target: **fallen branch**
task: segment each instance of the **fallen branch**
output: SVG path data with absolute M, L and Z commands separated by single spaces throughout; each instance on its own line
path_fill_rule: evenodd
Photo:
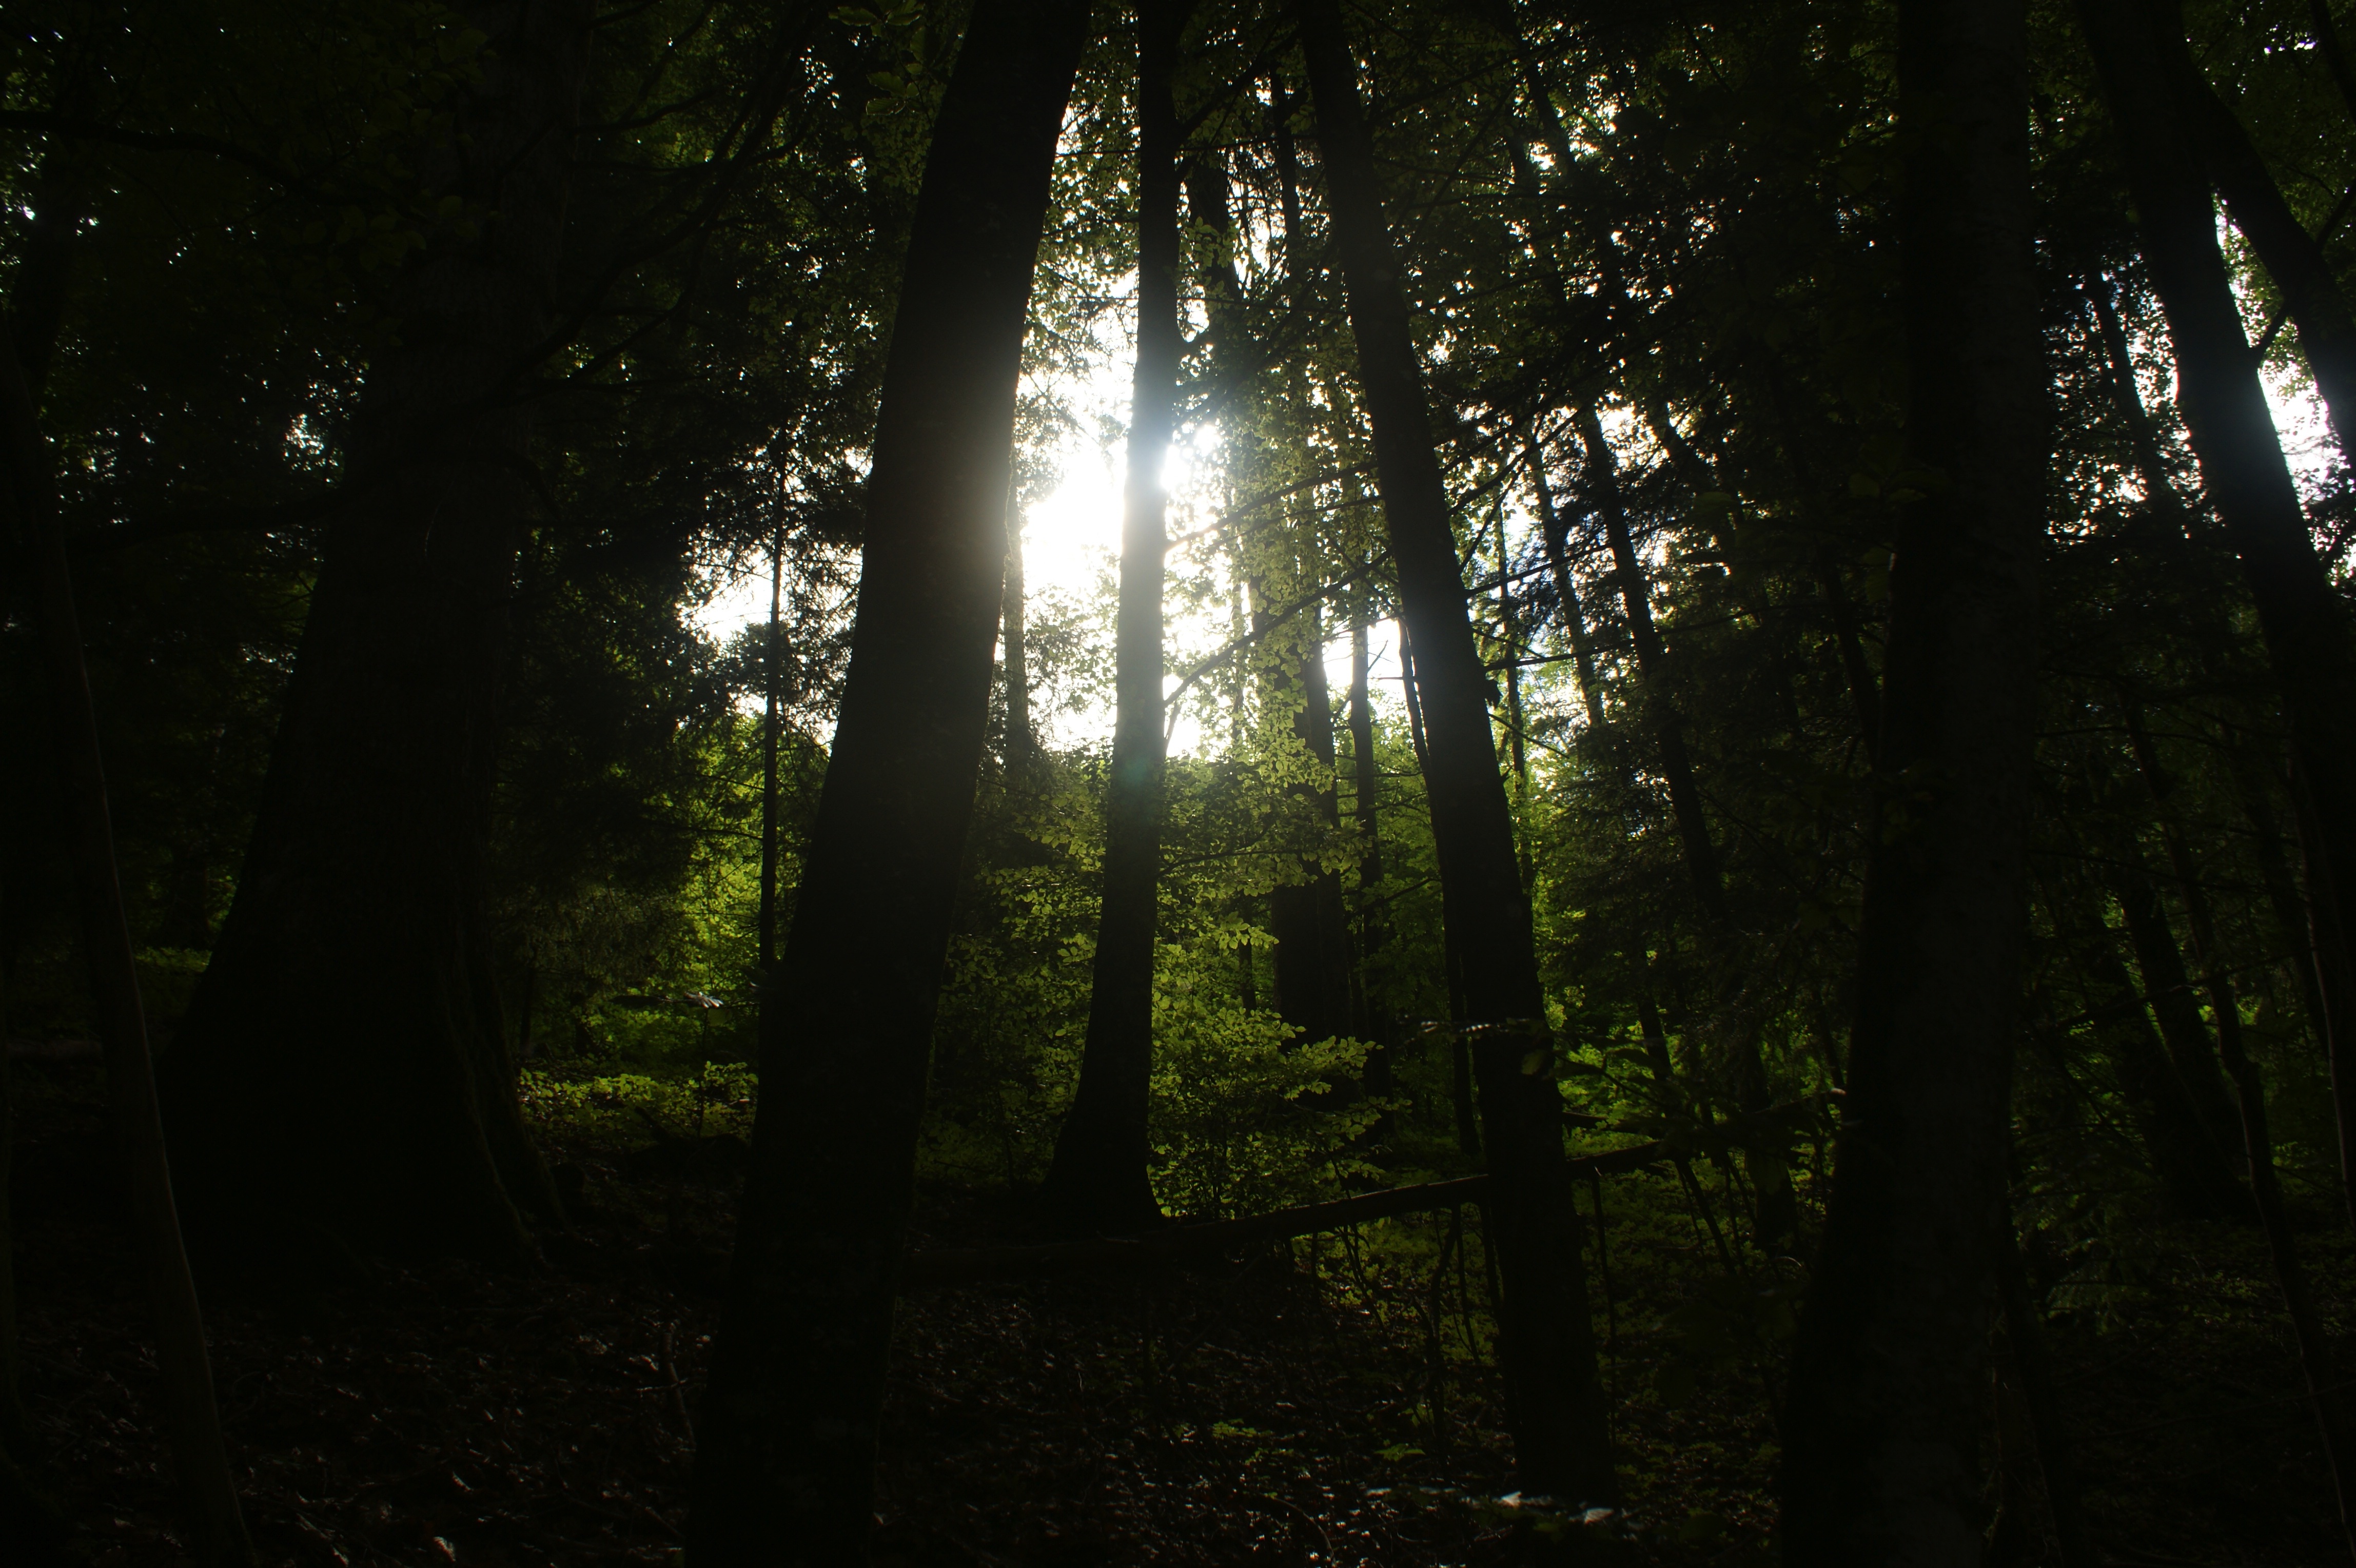
M 1483 1201 L 1489 1176 L 1478 1175 L 1451 1180 L 1376 1191 L 1245 1219 L 1180 1226 L 1133 1239 L 1098 1239 L 1069 1242 L 969 1250 L 940 1250 L 912 1254 L 903 1269 L 902 1291 L 1007 1278 L 1078 1271 L 1163 1265 L 1248 1246 L 1328 1230 L 1360 1221 Z M 1572 1176 L 1612 1174 L 1642 1168 L 1665 1157 L 1668 1145 L 1658 1141 L 1566 1162 Z

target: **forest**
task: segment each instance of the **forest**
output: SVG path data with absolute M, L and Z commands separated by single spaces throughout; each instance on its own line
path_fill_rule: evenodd
M 7 0 L 0 23 L 0 1560 L 34 1568 L 1362 1565 L 2293 1568 L 2356 1552 L 2356 7 L 2281 0 Z

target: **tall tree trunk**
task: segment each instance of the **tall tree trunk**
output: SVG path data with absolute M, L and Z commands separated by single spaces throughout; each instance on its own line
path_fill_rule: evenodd
M 2233 1175 L 2220 1132 L 2197 1103 L 2154 1025 L 2145 989 L 2137 986 L 2119 956 L 2114 933 L 2085 908 L 2092 886 L 2060 892 L 2049 889 L 2049 911 L 2058 932 L 2077 953 L 2084 983 L 2083 992 L 2100 1047 L 2107 1058 L 2146 1153 L 2174 1211 L 2191 1218 L 2223 1219 L 2247 1216 L 2249 1200 Z M 2218 1077 L 2211 1062 L 2207 1074 L 2212 1082 Z
M 2072 1443 L 2062 1417 L 2060 1394 L 2037 1298 L 2031 1288 L 2015 1230 L 2008 1216 L 1997 1256 L 1999 1288 L 2006 1335 L 2029 1410 L 2033 1437 L 2059 1556 L 2059 1568 L 2095 1568 L 2098 1559 L 2084 1514 Z
M 2119 849 L 2125 864 L 2112 882 L 2144 982 L 2144 991 L 2176 1075 L 2214 1146 L 2230 1150 L 2238 1133 L 2238 1118 L 2222 1076 L 2214 1046 L 2201 1017 L 2200 1003 L 2186 972 L 2176 935 L 2131 840 Z
M 2127 430 L 2137 473 L 2145 487 L 2147 503 L 2155 512 L 2174 523 L 2179 532 L 2188 532 L 2182 502 L 2168 472 L 2156 431 L 2142 401 L 2126 334 L 2116 311 L 2114 292 L 2108 279 L 2096 272 L 2086 276 L 2082 290 L 2094 317 L 2098 337 L 2103 344 L 2113 403 Z
M 1290 880 L 1278 883 L 1269 894 L 1270 929 L 1275 940 L 1275 978 L 1277 1010 L 1305 1044 L 1343 1035 L 1350 1030 L 1348 927 L 1338 873 L 1303 860 Z M 1272 702 L 1290 707 L 1290 736 L 1309 757 L 1314 778 L 1290 786 L 1287 795 L 1318 829 L 1331 832 L 1339 822 L 1331 697 L 1323 660 L 1322 618 L 1313 606 L 1273 631 L 1271 655 L 1280 662 L 1265 682 Z M 1295 571 L 1296 585 L 1308 575 Z
M 1269 893 L 1269 928 L 1274 940 L 1275 999 L 1280 1015 L 1305 1044 L 1345 1034 L 1352 1026 L 1350 933 L 1339 875 L 1304 860 Z M 1331 695 L 1324 666 L 1322 611 L 1314 604 L 1293 614 L 1289 625 L 1274 622 L 1263 570 L 1250 576 L 1254 634 L 1260 643 L 1260 689 L 1267 706 L 1289 710 L 1290 735 L 1310 757 L 1314 777 L 1290 786 L 1287 798 L 1329 832 L 1339 825 Z M 1264 378 L 1241 350 L 1248 328 L 1232 262 L 1234 231 L 1228 180 L 1216 156 L 1192 161 L 1187 173 L 1190 215 L 1208 234 L 1215 264 L 1205 270 L 1205 295 L 1214 343 L 1214 378 L 1237 417 L 1233 435 L 1236 467 L 1248 477 L 1262 473 Z M 1315 529 L 1291 502 L 1284 528 L 1252 542 L 1237 541 L 1238 551 L 1256 549 L 1290 592 L 1298 593 L 1316 571 Z M 1285 202 L 1287 276 L 1294 309 L 1304 308 L 1297 194 L 1288 183 Z
M 2281 1194 L 2260 1075 L 2245 1051 L 2239 1000 L 2220 945 L 2205 885 L 2170 807 L 2173 781 L 2164 769 L 2134 707 L 2128 708 L 2129 727 L 2140 769 L 2160 811 L 2166 844 L 2183 899 L 2202 988 L 2207 993 L 2219 1056 L 2235 1084 L 2234 1097 L 2255 1206 L 2286 1306 L 2310 1403 L 2330 1467 L 2346 1543 L 2356 1555 L 2356 1522 L 2350 1511 L 2356 1499 L 2356 1460 L 2331 1359 Z
M 1023 521 L 1016 478 L 1011 475 L 1007 494 L 1005 565 L 1002 598 L 1003 760 L 1010 772 L 1019 771 L 1032 762 L 1035 748 L 1031 711 L 1030 681 L 1027 658 L 1026 602 L 1023 537 Z
M 1379 817 L 1380 772 L 1371 698 L 1369 603 L 1362 592 L 1354 601 L 1351 632 L 1351 682 L 1348 696 L 1348 725 L 1352 740 L 1353 821 L 1361 843 L 1357 871 L 1357 960 L 1353 1002 L 1353 1034 L 1373 1045 L 1363 1073 L 1365 1087 L 1376 1095 L 1388 1095 L 1392 1088 L 1390 1054 L 1396 1032 L 1376 972 L 1389 935 L 1387 912 L 1383 907 L 1384 869 Z
M 38 425 L 39 407 L 70 290 L 75 245 L 86 208 L 87 181 L 69 153 L 55 146 L 45 154 L 33 183 L 34 208 L 0 326 L 0 338 L 12 350 L 21 377 L 27 449 L 41 467 L 10 482 L 26 486 L 14 528 L 0 532 L 0 547 L 24 565 L 37 562 L 44 542 L 29 531 L 40 505 L 54 505 L 54 469 Z M 10 1179 L 13 1167 L 14 1083 L 7 1057 L 5 996 L 0 996 L 0 1461 L 25 1456 L 32 1431 L 21 1398 Z M 19 1529 L 27 1541 L 55 1538 L 61 1547 L 63 1522 L 48 1501 L 33 1492 L 11 1464 L 0 1476 L 0 1530 Z M 31 598 L 37 600 L 37 586 L 27 585 Z M 0 587 L 18 587 L 0 575 Z M 0 460 L 12 448 L 0 445 Z
M 2169 325 L 2179 374 L 2181 411 L 2208 494 L 2242 562 L 2290 733 L 2293 789 L 2327 1015 L 2325 1036 L 2335 1085 L 2356 1085 L 2356 986 L 2351 983 L 2351 937 L 2356 930 L 2356 660 L 2345 611 L 2318 555 L 2275 430 L 2218 243 L 2210 194 L 2140 0 L 2079 0 L 2079 8 L 2116 127 L 2149 272 Z M 2356 1136 L 2344 1122 L 2356 1107 L 2342 1092 L 2342 1151 L 2356 1150 Z M 2352 1203 L 2356 1203 L 2356 1171 L 2344 1171 Z
M 1718 986 L 1726 1004 L 1718 1026 L 1731 1060 L 1737 1102 L 1746 1113 L 1764 1111 L 1773 1098 L 1759 1044 L 1759 1020 L 1749 1002 L 1739 940 L 1687 746 L 1684 725 L 1670 695 L 1667 655 L 1651 617 L 1649 578 L 1633 549 L 1613 456 L 1592 403 L 1584 403 L 1577 412 L 1590 491 L 1615 563 L 1631 635 L 1678 838 L 1718 961 Z M 1774 1151 L 1745 1148 L 1742 1157 L 1757 1195 L 1758 1238 L 1769 1246 L 1787 1243 L 1797 1229 L 1797 1207 L 1786 1161 Z
M 166 1114 L 194 1234 L 279 1248 L 289 1232 L 323 1231 L 347 1244 L 409 1255 L 450 1251 L 515 1260 L 530 1250 L 517 1206 L 556 1218 L 560 1206 L 518 1112 L 489 954 L 482 881 L 506 618 L 518 543 L 536 504 L 525 458 L 530 419 L 501 381 L 546 330 L 549 269 L 562 234 L 571 136 L 590 34 L 588 0 L 543 5 L 483 0 L 465 12 L 491 38 L 487 76 L 463 103 L 435 184 L 494 208 L 478 241 L 431 248 L 402 285 L 402 340 L 373 360 L 346 451 L 358 495 L 331 527 L 234 903 L 163 1070 Z
M 1162 1220 L 1147 1174 L 1153 995 L 1165 755 L 1163 725 L 1165 491 L 1161 475 L 1173 431 L 1177 372 L 1183 347 L 1178 312 L 1178 130 L 1173 94 L 1181 8 L 1176 0 L 1143 0 L 1139 14 L 1139 331 L 1132 389 L 1116 639 L 1116 725 L 1106 805 L 1107 843 L 1089 1017 L 1077 1090 L 1058 1137 L 1044 1195 L 1055 1224 L 1070 1230 L 1128 1233 Z
M 1594 664 L 1591 639 L 1568 552 L 1569 521 L 1558 510 L 1546 467 L 1546 456 L 1535 434 L 1534 422 L 1524 429 L 1525 456 L 1531 475 L 1533 494 L 1540 522 L 1542 541 L 1558 595 L 1562 629 L 1572 651 L 1575 673 L 1589 726 L 1600 738 L 1605 728 L 1601 688 Z
M 1429 736 L 1427 783 L 1447 924 L 1462 974 L 1466 1020 L 1485 1028 L 1472 1040 L 1504 1297 L 1500 1323 L 1508 1419 L 1524 1489 L 1609 1503 L 1617 1494 L 1589 1310 L 1577 1212 L 1562 1147 L 1560 1096 L 1551 1076 L 1531 920 L 1488 712 L 1487 683 L 1470 624 L 1447 495 L 1430 432 L 1430 415 L 1338 0 L 1301 0 L 1297 6 L 1329 184 L 1328 198 L 1374 440 L 1379 485 Z
M 2233 112 L 2221 100 L 2195 62 L 2187 40 L 2181 0 L 2147 0 L 2148 22 L 2162 67 L 2172 83 L 2183 122 L 2193 129 L 2209 174 L 2235 226 L 2249 242 L 2282 296 L 2344 458 L 2356 465 L 2356 313 L 2338 284 L 2321 243 L 2294 214 L 2270 168 Z
M 1722 932 L 1731 924 L 1718 854 L 1709 833 L 1687 744 L 1684 724 L 1669 695 L 1667 660 L 1651 615 L 1649 576 L 1634 550 L 1617 476 L 1617 463 L 1591 403 L 1577 409 L 1576 419 L 1585 454 L 1585 480 L 1611 551 L 1639 672 L 1648 689 L 1644 702 L 1671 800 L 1672 813 L 1697 900 L 1710 925 Z
M 2338 32 L 2331 10 L 2331 0 L 2308 0 L 2314 39 L 2326 62 L 2344 104 L 2352 117 L 2356 117 L 2356 69 L 2352 69 L 2349 55 Z
M 1004 503 L 1023 328 L 1059 128 L 1087 28 L 1081 0 L 978 0 L 939 111 L 916 207 L 874 433 L 852 657 L 789 935 L 762 1027 L 763 1083 L 732 1269 L 698 1433 L 687 1551 L 701 1568 L 862 1563 L 873 1518 L 873 1469 L 895 1287 L 909 1209 L 930 1039 L 986 727 L 1004 560 Z
M 1982 1558 L 1979 1434 L 2007 1212 L 2007 1112 L 2025 927 L 2024 882 L 2036 669 L 2037 566 L 2043 542 L 2046 407 L 2031 253 L 2026 27 L 2021 0 L 1901 0 L 1898 39 L 1899 127 L 1909 149 L 1900 226 L 1909 383 L 1908 467 L 1939 476 L 1901 515 L 1884 675 L 1880 774 L 1885 800 L 1908 800 L 1904 831 L 1876 837 L 1865 893 L 1849 1072 L 1826 1238 L 1803 1317 L 1783 1423 L 1783 1516 L 1786 1557 L 1813 1564 L 1977 1564 Z
M 34 397 L 10 341 L 0 341 L 0 493 L 18 524 L 17 546 L 39 563 L 39 614 L 50 679 L 61 796 L 70 812 L 70 857 L 83 932 L 82 952 L 104 1054 L 110 1114 L 155 1323 L 167 1444 L 201 1561 L 209 1565 L 250 1563 L 252 1554 L 220 1422 L 199 1305 L 176 1207 L 133 944 L 119 882 L 104 768 L 58 501 L 53 457 L 40 431 Z M 37 1505 L 27 1497 L 0 1498 L 20 1516 Z
M 778 869 L 778 819 L 780 689 L 784 654 L 781 643 L 781 619 L 783 529 L 780 525 L 772 539 L 771 589 L 764 662 L 763 783 L 757 953 L 760 985 L 767 986 L 774 969 Z

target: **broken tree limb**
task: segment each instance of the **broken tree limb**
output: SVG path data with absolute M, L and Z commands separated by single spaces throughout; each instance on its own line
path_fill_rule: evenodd
M 1049 1273 L 1162 1265 L 1224 1253 L 1237 1248 L 1293 1238 L 1371 1219 L 1479 1202 L 1486 1197 L 1489 1177 L 1478 1175 L 1451 1180 L 1382 1190 L 1239 1219 L 1178 1226 L 1133 1239 L 1102 1239 L 1062 1243 L 916 1252 L 907 1259 L 899 1283 L 903 1291 Z M 1639 1169 L 1666 1157 L 1667 1144 L 1657 1141 L 1565 1162 L 1573 1175 L 1605 1175 Z
M 1233 1249 L 1305 1235 L 1376 1219 L 1484 1201 L 1488 1176 L 1479 1176 L 1386 1189 L 1238 1219 L 1175 1226 L 1141 1236 L 979 1249 L 939 1250 L 913 1253 L 903 1267 L 901 1292 L 993 1280 L 1092 1270 L 1158 1266 L 1223 1253 Z M 1720 1146 L 1739 1146 L 1744 1140 L 1783 1130 L 1841 1097 L 1830 1090 L 1734 1119 L 1709 1130 Z M 1565 1161 L 1573 1176 L 1604 1176 L 1643 1169 L 1690 1151 L 1692 1138 L 1656 1140 Z M 1564 1121 L 1573 1126 L 1590 1125 L 1598 1120 L 1566 1112 Z

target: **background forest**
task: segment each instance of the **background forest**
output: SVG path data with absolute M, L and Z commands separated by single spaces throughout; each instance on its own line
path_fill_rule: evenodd
M 1926 467 L 1910 348 L 1943 309 L 1901 254 L 1944 131 L 1908 122 L 1901 8 L 1867 1 L 1536 0 L 1298 6 L 733 0 L 16 0 L 6 8 L 0 283 L 13 351 L 0 725 L 0 1007 L 15 1138 L 13 1294 L 0 1294 L 18 1540 L 105 1563 L 236 1559 L 220 1518 L 191 1525 L 157 1438 L 180 1395 L 145 1348 L 137 1187 L 106 1152 L 106 964 L 85 925 L 71 727 L 57 722 L 40 530 L 52 521 L 77 608 L 129 945 L 255 1556 L 273 1562 L 1768 1562 L 1785 1554 L 1794 1379 L 1841 1135 L 1870 871 L 1954 781 L 1883 757 L 1894 552 L 1975 469 Z M 2356 981 L 2334 924 L 2343 789 L 2301 726 L 2353 715 L 2343 634 L 2286 641 L 2246 520 L 2290 495 L 2340 628 L 2356 540 L 2356 75 L 2330 0 L 2029 4 L 2024 22 L 2034 324 L 2048 445 L 2032 639 L 1955 644 L 1939 656 L 2012 693 L 2034 739 L 2022 746 L 2025 938 L 1989 1074 L 2011 1239 L 1991 1242 L 1969 1371 L 1966 1514 L 1973 1552 L 2006 1563 L 2308 1563 L 2348 1552 L 2355 1445 L 2340 1425 L 2356 1296 Z M 916 1031 L 905 1093 L 800 1067 L 755 1153 L 765 1049 L 852 1025 L 803 1004 L 815 932 L 870 918 L 807 903 L 884 490 L 896 318 L 948 343 L 927 192 L 958 156 L 978 192 L 1041 38 L 1078 48 L 1023 314 L 985 695 L 894 664 L 941 706 L 987 704 L 969 824 L 962 770 L 895 763 L 869 794 L 950 829 L 938 1000 L 910 1025 L 925 938 L 864 938 L 874 1056 Z M 753 1405 L 707 1390 L 713 1337 L 747 1341 L 763 1257 L 825 1273 L 835 1233 L 793 1226 L 822 1205 L 879 1263 L 879 1439 L 810 1461 L 839 1505 L 805 1557 L 760 1557 L 722 1506 Z M 1379 194 L 1494 766 L 1440 710 L 1462 686 L 1408 600 L 1353 188 Z M 1551 1310 L 1569 1350 L 1542 1396 L 1496 1061 L 1522 1062 L 1574 1240 Z M 1446 890 L 1437 822 L 1468 768 L 1502 783 L 1514 875 L 1477 898 Z M 1203 1247 L 1174 1272 L 1103 1268 L 1067 1248 L 1352 1198 L 1371 1206 Z M 1526 901 L 1543 1017 L 1500 1013 L 1482 990 L 1497 945 L 1468 912 Z M 1557 1403 L 1608 1446 L 1549 1470 L 1536 1457 Z M 843 1138 L 839 1187 L 746 1175 Z M 1012 243 L 984 225 L 958 236 L 980 289 Z

